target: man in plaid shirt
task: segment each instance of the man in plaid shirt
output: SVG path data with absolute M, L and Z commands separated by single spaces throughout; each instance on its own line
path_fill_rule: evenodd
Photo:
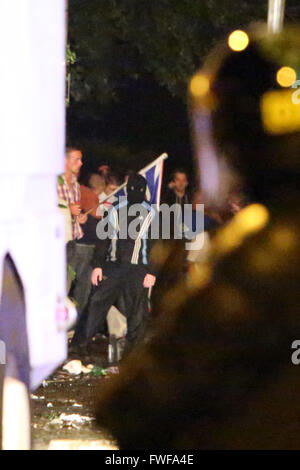
M 82 165 L 82 152 L 78 149 L 70 147 L 66 149 L 65 168 L 65 173 L 59 177 L 59 181 L 57 187 L 59 199 L 65 201 L 70 210 L 72 221 L 72 239 L 75 240 L 82 238 L 83 232 L 80 224 L 84 224 L 88 218 L 85 214 L 81 214 L 80 199 L 81 201 L 80 186 L 76 179 Z
M 83 237 L 83 231 L 81 227 L 87 220 L 87 215 L 82 213 L 80 203 L 81 197 L 80 190 L 80 186 L 77 180 L 77 176 L 82 165 L 82 151 L 74 147 L 69 147 L 66 149 L 65 164 L 65 173 L 59 176 L 57 188 L 59 203 L 69 208 L 71 219 L 71 226 L 72 240 L 67 243 L 67 263 L 76 273 L 80 268 L 79 264 L 82 257 L 81 252 L 84 248 L 84 247 L 75 242 Z M 67 275 L 68 281 L 68 291 L 69 291 L 72 281 Z

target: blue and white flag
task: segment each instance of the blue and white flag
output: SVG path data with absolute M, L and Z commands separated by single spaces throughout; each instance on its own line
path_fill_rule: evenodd
M 144 176 L 147 182 L 146 199 L 150 205 L 156 205 L 158 210 L 159 209 L 161 194 L 161 190 L 163 173 L 163 169 L 164 161 L 169 156 L 165 153 L 160 155 L 156 160 L 138 172 L 143 176 Z M 120 187 L 116 189 L 114 193 L 109 196 L 111 199 L 113 195 L 116 201 L 118 197 L 126 196 L 126 182 L 120 186 Z

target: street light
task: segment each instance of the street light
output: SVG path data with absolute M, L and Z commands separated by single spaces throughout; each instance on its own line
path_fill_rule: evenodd
M 285 8 L 285 0 L 269 0 L 268 15 L 268 28 L 270 33 L 277 33 L 281 31 L 283 27 Z

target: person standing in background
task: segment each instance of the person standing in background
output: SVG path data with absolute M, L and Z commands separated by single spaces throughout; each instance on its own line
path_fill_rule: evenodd
M 84 235 L 80 224 L 84 224 L 87 219 L 85 214 L 81 214 L 81 210 L 80 201 L 81 199 L 80 186 L 77 180 L 82 164 L 82 151 L 74 147 L 67 147 L 65 159 L 65 174 L 60 175 L 57 188 L 59 200 L 65 200 L 68 206 L 69 206 L 72 218 L 72 239 L 75 240 L 79 239 Z
M 162 204 L 168 205 L 171 210 L 170 217 L 170 240 L 185 240 L 184 212 L 185 205 L 192 203 L 192 198 L 188 190 L 189 182 L 186 170 L 178 169 L 173 172 L 171 180 L 168 185 L 167 190 L 163 192 L 162 199 Z M 160 217 L 164 217 L 162 210 Z M 161 224 L 163 224 L 164 220 L 161 220 Z
M 110 172 L 105 176 L 105 187 L 102 193 L 100 194 L 99 195 L 100 209 L 99 215 L 103 215 L 105 211 L 109 210 L 113 203 L 117 201 L 117 197 L 116 197 L 111 194 L 119 187 L 120 183 L 118 176 Z M 111 197 L 108 196 L 112 195 Z
M 91 173 L 88 179 L 88 187 L 98 196 L 104 191 L 105 187 L 105 178 L 102 174 L 96 173 Z
M 90 280 L 92 269 L 90 265 L 94 254 L 95 246 L 97 239 L 96 229 L 101 217 L 97 215 L 99 203 L 97 192 L 98 188 L 94 189 L 90 186 L 92 178 L 89 178 L 89 186 L 80 185 L 81 199 L 81 207 L 85 214 L 87 219 L 84 225 L 84 234 L 76 243 L 76 278 L 72 287 L 72 297 L 77 305 L 78 316 L 81 316 L 87 304 L 91 288 L 91 284 Z
M 187 174 L 185 170 L 178 169 L 173 172 L 172 178 L 168 185 L 168 189 L 165 193 L 163 198 L 164 202 L 170 205 L 175 204 L 175 203 L 180 204 L 183 209 L 183 205 L 191 203 L 191 198 L 187 189 L 189 184 L 188 178 Z
M 80 204 L 81 198 L 80 187 L 77 180 L 82 164 L 82 151 L 75 147 L 67 147 L 65 158 L 65 173 L 59 176 L 57 188 L 58 196 L 61 205 L 63 202 L 65 206 L 69 208 L 71 216 L 72 240 L 67 243 L 67 264 L 76 272 L 77 265 L 76 261 L 77 257 L 76 255 L 77 247 L 76 241 L 83 237 L 83 231 L 80 225 L 86 223 L 87 217 L 82 211 Z M 70 289 L 71 283 L 70 279 L 68 279 L 68 290 Z

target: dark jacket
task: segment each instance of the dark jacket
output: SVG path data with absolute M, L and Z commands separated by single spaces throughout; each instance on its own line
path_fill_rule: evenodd
M 146 201 L 139 205 L 141 210 L 137 213 L 132 214 L 131 207 L 126 199 L 120 203 L 115 203 L 104 218 L 99 223 L 97 227 L 97 239 L 95 252 L 92 264 L 93 268 L 100 267 L 106 262 L 127 263 L 146 266 L 149 273 L 155 274 L 155 268 L 149 263 L 149 255 L 153 244 L 150 227 L 156 215 L 155 211 L 151 207 Z

